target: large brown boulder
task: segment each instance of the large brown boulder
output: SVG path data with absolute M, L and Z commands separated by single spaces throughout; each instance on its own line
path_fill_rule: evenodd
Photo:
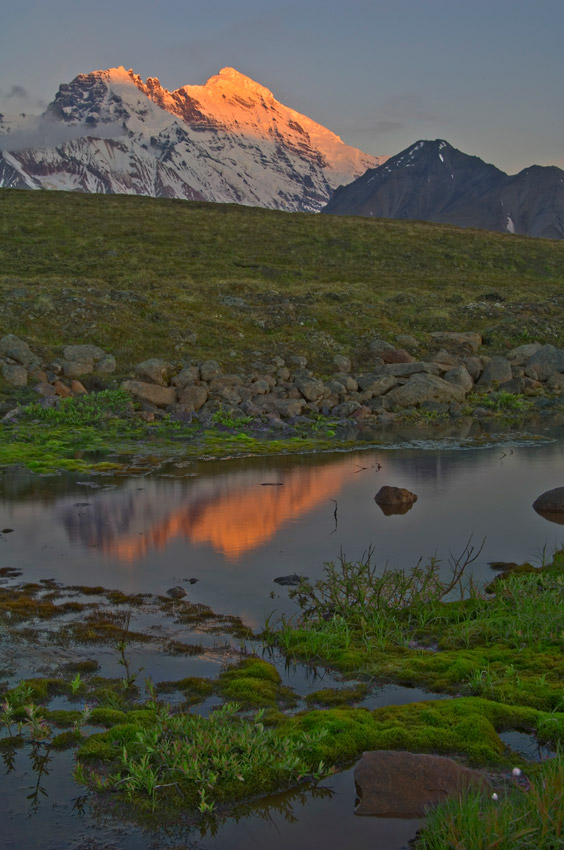
M 386 817 L 423 817 L 432 808 L 447 798 L 458 794 L 469 788 L 488 791 L 490 786 L 486 779 L 478 772 L 462 766 L 450 758 L 433 755 L 393 751 L 374 751 L 364 753 L 354 770 L 354 780 L 360 801 L 355 811 L 356 815 L 376 815 Z
M 386 516 L 397 514 L 406 514 L 417 500 L 417 495 L 406 489 L 386 485 L 380 488 L 380 489 L 374 498 L 376 502 Z

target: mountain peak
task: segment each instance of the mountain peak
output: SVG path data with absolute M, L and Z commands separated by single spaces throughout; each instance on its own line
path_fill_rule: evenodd
M 209 78 L 204 86 L 187 86 L 183 87 L 186 91 L 194 92 L 198 91 L 211 93 L 215 91 L 223 93 L 254 95 L 266 99 L 270 99 L 274 100 L 274 96 L 270 90 L 232 67 L 224 67 L 215 75 Z

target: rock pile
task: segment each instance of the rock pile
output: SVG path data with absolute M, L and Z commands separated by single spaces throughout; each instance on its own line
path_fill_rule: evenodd
M 342 354 L 334 358 L 334 374 L 321 377 L 308 368 L 306 358 L 294 355 L 254 361 L 246 372 L 225 373 L 216 359 L 175 364 L 153 357 L 137 364 L 132 374 L 120 386 L 141 404 L 140 416 L 149 421 L 165 414 L 188 422 L 194 414 L 204 422 L 219 411 L 231 420 L 250 417 L 275 423 L 320 414 L 356 420 L 371 418 L 383 424 L 412 409 L 457 416 L 470 393 L 500 391 L 519 395 L 564 394 L 564 349 L 534 343 L 517 347 L 503 356 L 480 356 L 481 338 L 477 333 L 436 332 L 430 335 L 432 355 L 418 360 L 406 350 L 379 339 L 372 340 L 370 368 L 354 374 L 350 359 Z M 80 378 L 86 375 L 110 375 L 116 370 L 115 358 L 95 345 L 66 345 L 60 357 L 45 364 L 24 340 L 10 334 L 0 338 L 0 369 L 4 382 L 13 387 L 31 386 L 45 402 L 87 392 Z M 415 341 L 403 335 L 406 345 L 412 349 Z

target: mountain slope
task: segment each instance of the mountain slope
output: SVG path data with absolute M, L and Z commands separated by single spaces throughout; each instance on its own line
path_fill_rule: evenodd
M 239 203 L 287 210 L 317 211 L 325 204 L 335 187 L 354 179 L 368 168 L 379 164 L 386 158 L 370 156 L 344 144 L 337 135 L 278 102 L 269 90 L 231 68 L 224 68 L 203 86 L 186 86 L 169 93 L 156 78 L 143 79 L 122 67 L 77 76 L 70 84 L 63 84 L 44 114 L 21 129 L 9 118 L 0 116 L 0 186 L 19 188 L 50 188 L 97 192 L 135 194 Z
M 476 157 L 465 154 L 443 140 L 420 141 L 390 159 L 384 164 L 367 172 L 351 184 L 338 189 L 322 212 L 337 215 L 353 215 L 422 220 L 549 238 L 564 238 L 564 171 L 554 167 L 531 166 L 513 177 Z

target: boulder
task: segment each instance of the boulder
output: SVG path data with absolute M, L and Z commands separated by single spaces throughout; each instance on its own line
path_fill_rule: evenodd
M 75 395 L 85 395 L 89 393 L 86 388 L 78 379 L 72 379 L 70 386 L 71 392 Z
M 352 366 L 351 362 L 349 358 L 343 355 L 338 354 L 334 356 L 333 362 L 336 367 L 337 371 L 341 373 L 350 373 Z
M 136 365 L 135 370 L 136 377 L 143 381 L 146 380 L 165 387 L 168 383 L 168 379 L 172 369 L 171 364 L 159 358 L 149 358 Z
M 21 365 L 14 365 L 2 364 L 2 376 L 4 381 L 11 386 L 16 387 L 26 386 L 28 382 L 28 374 L 26 368 Z
M 203 362 L 200 366 L 200 372 L 201 380 L 207 382 L 212 380 L 220 375 L 222 371 L 220 366 L 218 362 L 214 360 L 210 359 Z
M 61 398 L 68 398 L 72 397 L 72 392 L 69 387 L 66 386 L 63 382 L 58 380 L 53 385 L 54 390 L 57 396 Z
M 75 359 L 62 361 L 63 371 L 64 376 L 68 378 L 77 378 L 84 375 L 91 374 L 94 370 L 94 360 L 91 358 L 84 358 L 80 359 L 76 358 Z
M 381 356 L 384 351 L 394 350 L 394 346 L 379 337 L 374 337 L 369 343 L 369 349 L 371 353 Z
M 39 358 L 30 349 L 28 344 L 13 334 L 8 334 L 0 338 L 0 356 L 8 357 L 24 367 L 29 371 L 33 371 L 39 367 L 40 363 Z
M 273 400 L 273 406 L 279 415 L 280 417 L 292 419 L 302 414 L 302 412 L 306 402 L 302 399 L 281 398 Z
M 193 365 L 184 368 L 176 375 L 171 379 L 171 383 L 180 390 L 188 385 L 200 380 L 200 371 L 198 366 Z
M 511 361 L 515 365 L 524 365 L 528 359 L 529 359 L 542 347 L 540 343 L 536 343 L 523 344 L 509 351 L 506 355 L 507 359 Z
M 194 384 L 192 385 L 188 385 L 179 391 L 178 396 L 178 403 L 181 404 L 186 412 L 190 410 L 195 412 L 199 410 L 208 399 L 208 389 L 203 385 Z
M 499 385 L 511 380 L 513 376 L 511 365 L 505 357 L 495 356 L 489 360 L 476 384 L 476 388 L 481 391 L 497 388 Z
M 339 372 L 341 373 L 337 373 L 333 376 L 333 380 L 338 381 L 343 384 L 348 392 L 353 392 L 358 390 L 358 385 L 357 381 L 351 376 L 345 373 Z
M 444 374 L 443 379 L 448 382 L 460 387 L 465 393 L 469 393 L 473 389 L 474 383 L 473 379 L 464 365 L 457 366 L 459 367 L 451 369 Z
M 175 586 L 168 589 L 166 593 L 170 598 L 175 599 L 182 599 L 187 596 L 187 591 L 183 587 L 179 586 Z
M 356 815 L 374 815 L 401 818 L 424 817 L 430 809 L 451 796 L 456 796 L 470 788 L 486 792 L 491 790 L 489 782 L 478 772 L 462 766 L 450 758 L 434 755 L 392 751 L 381 751 L 365 752 L 353 771 L 357 793 L 360 801 L 355 811 Z
M 444 369 L 437 364 L 420 361 L 403 364 L 385 364 L 377 369 L 378 374 L 392 375 L 398 377 L 405 377 L 420 373 L 439 375 Z
M 405 514 L 411 509 L 413 505 L 418 499 L 417 495 L 406 489 L 385 485 L 379 490 L 374 499 L 385 515 Z
M 402 407 L 411 407 L 418 406 L 426 401 L 450 402 L 454 401 L 463 402 L 465 398 L 465 393 L 463 389 L 432 374 L 414 374 L 406 384 L 391 390 L 386 397 L 391 405 Z
M 552 345 L 543 345 L 526 361 L 525 374 L 529 377 L 541 381 L 545 381 L 554 373 L 559 373 L 564 372 L 564 349 L 557 348 Z
M 381 356 L 385 364 L 397 364 L 410 363 L 415 361 L 415 358 L 404 349 L 390 348 L 392 349 L 386 349 L 382 351 Z
M 324 383 L 319 379 L 311 377 L 307 377 L 297 376 L 295 379 L 295 384 L 307 402 L 314 402 L 324 397 L 326 390 Z
M 386 393 L 391 389 L 397 385 L 397 380 L 395 376 L 391 375 L 384 375 L 366 374 L 358 377 L 358 385 L 362 391 L 370 391 L 372 397 L 382 395 Z
M 104 354 L 95 364 L 94 370 L 96 374 L 104 375 L 114 373 L 116 369 L 116 362 L 115 357 L 111 354 Z
M 470 354 L 476 354 L 482 343 L 482 338 L 480 334 L 472 332 L 434 332 L 430 334 L 433 343 L 450 351 L 458 351 Z
M 470 356 L 463 358 L 462 363 L 465 367 L 470 375 L 472 377 L 473 381 L 477 381 L 483 371 L 484 365 L 481 358 L 474 356 Z
M 545 518 L 560 523 L 564 523 L 564 487 L 558 487 L 543 493 L 534 501 L 533 506 L 534 510 Z
M 362 406 L 358 401 L 350 400 L 337 405 L 332 409 L 332 415 L 341 418 L 349 417 L 357 410 Z
M 56 392 L 54 387 L 48 382 L 40 382 L 35 385 L 34 389 L 36 393 L 43 398 L 49 398 L 56 397 Z
M 445 367 L 445 370 L 456 368 L 459 364 L 459 358 L 445 349 L 440 349 L 432 358 L 432 362 Z
M 176 390 L 172 387 L 165 387 L 155 384 L 132 380 L 126 380 L 121 385 L 122 389 L 140 400 L 148 402 L 157 407 L 163 408 L 176 402 Z
M 97 346 L 92 344 L 81 344 L 77 345 L 69 345 L 64 347 L 63 351 L 64 359 L 70 361 L 75 360 L 80 361 L 87 360 L 91 360 L 95 362 L 99 361 L 105 354 L 104 350 Z

